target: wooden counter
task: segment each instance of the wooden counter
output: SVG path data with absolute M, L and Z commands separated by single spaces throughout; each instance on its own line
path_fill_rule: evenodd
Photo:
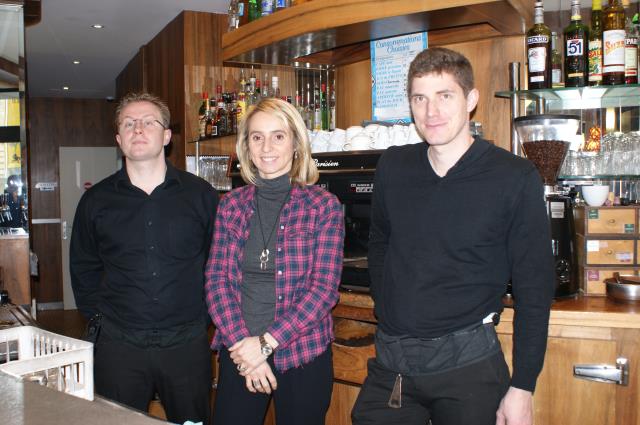
M 544 368 L 539 378 L 534 398 L 535 424 L 592 425 L 610 424 L 631 425 L 640 425 L 640 416 L 638 409 L 640 398 L 640 361 L 640 303 L 616 303 L 604 297 L 579 297 L 555 301 L 550 315 L 549 336 Z M 350 411 L 359 391 L 359 386 L 366 378 L 366 360 L 375 355 L 372 339 L 376 321 L 372 311 L 373 303 L 369 295 L 343 292 L 339 303 L 333 313 L 336 320 L 336 341 L 333 346 L 335 382 L 333 398 L 326 423 L 333 425 L 350 425 Z M 629 370 L 629 384 L 625 386 L 578 379 L 573 376 L 573 366 L 579 364 L 606 364 L 615 365 L 618 357 L 628 358 Z M 512 339 L 514 310 L 506 307 L 502 314 L 497 330 L 507 362 L 511 366 Z

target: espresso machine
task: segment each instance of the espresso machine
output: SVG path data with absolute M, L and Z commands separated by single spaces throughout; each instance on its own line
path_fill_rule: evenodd
M 517 117 L 513 121 L 521 143 L 522 149 L 526 156 L 537 168 L 543 180 L 544 186 L 544 194 L 550 226 L 556 277 L 555 298 L 573 297 L 578 291 L 578 268 L 577 253 L 574 240 L 574 232 L 573 198 L 557 187 L 557 176 L 569 148 L 570 141 L 574 139 L 580 124 L 580 117 L 573 115 L 548 114 Z
M 383 150 L 370 150 L 356 153 L 347 151 L 337 152 L 316 153 L 312 155 L 320 174 L 317 184 L 337 196 L 342 205 L 345 219 L 345 233 L 343 270 L 341 280 L 341 289 L 356 292 L 369 292 L 369 279 L 367 258 L 372 195 L 375 169 Z M 245 185 L 239 174 L 238 162 L 235 157 L 231 162 L 229 168 L 233 188 Z

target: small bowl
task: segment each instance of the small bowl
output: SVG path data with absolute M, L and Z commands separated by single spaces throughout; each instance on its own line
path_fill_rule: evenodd
M 606 201 L 608 197 L 609 193 L 609 185 L 591 185 L 589 186 L 582 186 L 582 192 L 583 198 L 589 206 L 599 206 L 603 205 Z

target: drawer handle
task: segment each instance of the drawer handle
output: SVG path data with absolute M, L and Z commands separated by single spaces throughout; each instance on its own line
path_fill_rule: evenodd
M 574 369 L 573 373 L 576 378 L 606 383 L 611 383 L 626 386 L 628 385 L 629 376 L 628 359 L 621 357 L 616 360 L 616 365 L 602 364 L 590 364 L 574 365 Z
M 613 224 L 617 221 L 614 219 L 609 219 L 608 222 L 609 224 Z
M 609 251 L 608 249 L 606 253 L 607 255 L 611 255 L 613 254 L 613 250 L 609 249 Z

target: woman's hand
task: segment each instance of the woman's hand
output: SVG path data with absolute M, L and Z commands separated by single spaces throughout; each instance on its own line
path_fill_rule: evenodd
M 261 393 L 270 394 L 277 389 L 277 381 L 268 363 L 264 362 L 256 367 L 252 372 L 245 375 L 246 386 L 249 391 L 253 393 L 259 392 Z
M 254 371 L 255 369 L 266 361 L 266 357 L 262 354 L 259 339 L 256 335 L 255 336 L 247 337 L 239 341 L 231 347 L 229 349 L 230 356 L 233 362 L 236 364 L 241 375 L 246 377 Z

